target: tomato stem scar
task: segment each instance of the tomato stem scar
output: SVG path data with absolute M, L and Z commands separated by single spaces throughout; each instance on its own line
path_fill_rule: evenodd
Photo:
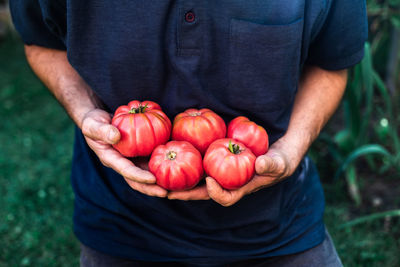
M 177 154 L 175 151 L 170 151 L 166 154 L 166 158 L 169 160 L 174 160 L 176 158 Z

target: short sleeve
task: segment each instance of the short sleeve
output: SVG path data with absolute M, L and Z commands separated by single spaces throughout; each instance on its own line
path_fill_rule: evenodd
M 66 13 L 65 2 L 58 0 L 10 0 L 10 9 L 13 22 L 16 29 L 19 33 L 25 44 L 30 45 L 35 45 L 62 50 L 66 49 L 65 43 L 66 29 Z
M 319 31 L 313 39 L 309 48 L 307 63 L 320 66 L 322 68 L 330 70 L 336 70 L 348 68 L 358 63 L 364 57 L 364 45 L 367 39 L 368 33 L 368 27 L 365 0 L 328 0 L 327 10 L 320 23 Z

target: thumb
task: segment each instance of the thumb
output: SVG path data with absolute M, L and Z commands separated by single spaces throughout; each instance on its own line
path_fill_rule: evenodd
M 114 126 L 110 124 L 105 124 L 100 128 L 101 133 L 103 136 L 105 141 L 110 144 L 114 144 L 118 143 L 121 137 L 119 130 Z
M 218 196 L 222 194 L 224 190 L 223 189 L 218 183 L 217 181 L 210 177 L 206 177 L 206 186 L 208 193 L 211 198 Z
M 280 176 L 281 175 L 285 172 L 286 166 L 285 162 L 281 155 L 277 154 L 271 155 L 265 154 L 267 155 L 262 155 L 257 158 L 255 164 L 255 169 L 257 174 L 260 175 Z
M 120 140 L 121 136 L 119 130 L 114 126 L 110 124 L 98 121 L 92 118 L 88 117 L 83 121 L 82 126 L 82 131 L 84 135 L 92 139 L 105 142 L 109 144 L 115 144 Z

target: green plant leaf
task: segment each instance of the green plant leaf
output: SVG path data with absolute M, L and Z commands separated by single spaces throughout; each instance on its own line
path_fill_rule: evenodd
M 382 96 L 383 97 L 388 114 L 392 114 L 391 106 L 391 98 L 386 87 L 384 83 L 376 71 L 373 71 L 372 76 L 377 89 Z
M 361 195 L 359 191 L 359 188 L 357 180 L 356 170 L 353 164 L 352 164 L 345 170 L 345 174 L 347 183 L 348 189 L 349 194 L 352 200 L 355 202 L 356 206 L 360 206 L 361 204 Z
M 373 66 L 369 43 L 365 43 L 365 54 L 364 58 L 361 63 L 362 79 L 363 87 L 365 91 L 365 101 L 364 108 L 365 106 L 365 111 L 361 119 L 361 124 L 358 139 L 359 140 L 358 144 L 364 144 L 366 141 L 368 129 L 368 125 L 370 121 L 371 114 L 373 106 L 373 94 L 374 90 L 373 83 Z
M 351 73 L 349 82 L 345 92 L 344 101 L 343 100 L 344 114 L 346 123 L 346 127 L 348 130 L 352 140 L 357 140 L 360 132 L 362 116 L 361 118 L 361 107 L 360 100 L 362 91 L 361 84 L 361 68 L 360 63 L 354 67 Z
M 318 140 L 326 144 L 327 144 L 328 151 L 338 164 L 343 160 L 341 155 L 339 151 L 335 142 L 336 141 L 333 141 L 331 136 L 323 132 L 319 135 Z
M 367 144 L 356 149 L 351 153 L 347 156 L 347 157 L 343 162 L 337 171 L 334 179 L 337 179 L 341 175 L 343 171 L 345 171 L 350 164 L 360 157 L 370 154 L 380 154 L 384 156 L 386 156 L 390 158 L 392 157 L 390 153 L 383 147 L 381 145 L 375 144 Z
M 390 135 L 393 141 L 394 146 L 395 154 L 400 155 L 400 138 L 397 132 L 398 126 L 397 127 L 397 122 L 393 113 L 392 100 L 387 88 L 382 80 L 378 74 L 374 71 L 373 74 L 374 84 L 375 82 L 376 87 L 384 99 L 386 110 L 390 125 Z
M 343 224 L 339 226 L 339 229 L 341 229 L 354 226 L 359 224 L 372 221 L 383 218 L 388 217 L 400 216 L 400 209 L 396 210 L 394 210 L 377 213 L 376 213 L 358 218 Z
M 400 29 L 400 17 L 398 16 L 392 16 L 390 19 L 391 24 L 395 27 L 399 29 Z
M 400 3 L 400 1 L 398 0 L 388 0 L 389 5 L 399 7 Z
M 342 153 L 342 154 L 346 154 L 352 151 L 354 147 L 354 143 L 351 135 L 349 129 L 344 129 L 340 131 L 334 136 L 334 140 L 337 145 Z

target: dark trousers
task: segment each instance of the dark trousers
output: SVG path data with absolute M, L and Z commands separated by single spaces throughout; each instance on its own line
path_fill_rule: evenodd
M 283 256 L 279 256 L 263 259 L 255 259 L 236 262 L 222 265 L 218 264 L 214 265 L 199 265 L 187 263 L 167 262 L 163 263 L 155 262 L 148 262 L 128 260 L 115 257 L 101 253 L 83 245 L 81 247 L 80 267 L 147 267 L 158 266 L 162 267 L 166 266 L 187 267 L 215 267 L 219 266 L 234 267 L 251 266 L 262 267 L 266 266 L 277 267 L 341 267 L 343 266 L 328 232 L 326 230 L 326 237 L 322 244 L 315 247 L 299 253 Z

